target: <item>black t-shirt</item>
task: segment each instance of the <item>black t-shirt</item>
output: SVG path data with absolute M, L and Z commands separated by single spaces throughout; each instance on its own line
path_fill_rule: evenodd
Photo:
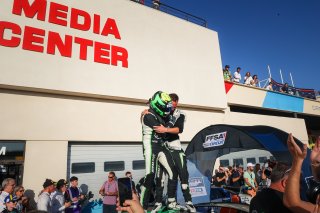
M 257 194 L 251 201 L 250 204 L 250 208 L 249 212 L 252 213 L 278 213 L 276 212 L 283 213 L 292 213 L 289 209 L 284 206 L 283 201 L 283 193 L 276 190 L 270 188 L 266 188 L 259 192 Z
M 240 186 L 244 185 L 244 180 L 242 175 L 240 175 L 240 172 L 236 170 L 233 170 L 233 171 L 230 177 L 230 185 L 234 187 L 242 187 Z M 232 182 L 234 181 L 231 179 L 236 178 L 237 178 L 240 177 L 236 182 Z
M 217 173 L 216 174 L 216 180 L 214 185 L 218 187 L 222 187 L 221 186 L 226 184 L 225 179 L 219 182 L 218 181 L 217 179 L 219 179 L 217 178 L 221 179 L 225 176 L 225 172 L 219 172 Z
M 184 114 L 180 114 L 179 118 L 178 118 L 173 127 L 178 127 L 179 129 L 179 133 L 182 133 L 184 128 L 185 115 Z M 179 138 L 179 134 L 172 134 L 168 133 L 167 136 L 167 138 L 166 138 L 168 141 L 169 142 L 176 140 L 180 139 Z

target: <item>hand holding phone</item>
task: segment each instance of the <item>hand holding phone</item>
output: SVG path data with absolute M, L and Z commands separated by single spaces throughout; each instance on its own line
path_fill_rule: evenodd
M 118 181 L 118 188 L 119 198 L 120 206 L 123 206 L 124 201 L 127 200 L 131 200 L 132 198 L 132 182 L 130 178 L 126 177 L 124 178 L 119 178 Z
M 144 212 L 144 210 L 139 201 L 139 197 L 134 193 L 132 195 L 132 200 L 126 200 L 123 205 L 126 207 L 122 207 L 118 205 L 120 204 L 118 202 L 117 209 L 119 211 L 125 211 L 129 213 L 139 213 Z

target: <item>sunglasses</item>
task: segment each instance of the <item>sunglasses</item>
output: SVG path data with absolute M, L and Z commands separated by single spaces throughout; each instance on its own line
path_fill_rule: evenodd
M 108 178 L 113 178 L 115 176 L 108 176 Z
M 19 190 L 19 192 L 24 192 L 24 190 Z

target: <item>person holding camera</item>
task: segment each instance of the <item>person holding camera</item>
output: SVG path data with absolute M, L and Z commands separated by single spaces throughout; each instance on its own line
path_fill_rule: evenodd
M 65 198 L 66 200 L 70 200 L 72 204 L 71 205 L 71 206 L 65 209 L 65 212 L 68 213 L 80 213 L 81 209 L 80 201 L 84 199 L 84 195 L 82 193 L 81 195 L 81 190 L 82 189 L 78 188 L 78 178 L 74 176 L 73 176 L 69 179 L 70 183 L 70 186 L 67 191 L 66 189 Z
M 63 179 L 61 179 L 57 182 L 56 187 L 56 193 L 53 195 L 52 200 L 52 213 L 64 213 L 66 208 L 70 207 L 71 205 L 71 200 L 65 200 L 64 193 L 66 192 L 67 188 L 67 182 Z
M 271 183 L 269 188 L 265 188 L 260 191 L 255 197 L 253 197 L 250 203 L 250 213 L 253 212 L 259 212 L 270 213 L 275 212 L 275 208 L 278 212 L 284 213 L 291 212 L 287 207 L 285 207 L 282 201 L 283 199 L 283 195 L 288 177 L 290 169 L 289 165 L 286 165 L 288 164 L 279 161 L 273 169 L 271 174 L 270 175 Z
M 213 184 L 217 187 L 221 187 L 226 185 L 226 183 L 228 176 L 227 172 L 224 167 L 223 168 L 221 164 L 219 167 L 218 173 L 215 174 L 216 176 L 215 184 Z
M 233 169 L 232 173 L 230 177 L 230 186 L 235 187 L 240 189 L 240 187 L 244 184 L 243 173 L 243 166 L 241 165 L 240 164 L 237 168 Z
M 296 213 L 313 212 L 320 212 L 319 201 L 319 190 L 317 195 L 315 194 L 316 199 L 312 202 L 302 201 L 300 197 L 300 179 L 302 164 L 307 154 L 307 146 L 305 143 L 302 149 L 297 145 L 291 133 L 290 133 L 287 140 L 288 149 L 293 159 L 292 165 L 287 182 L 287 185 L 285 189 L 284 198 L 283 202 L 291 211 Z M 312 151 L 310 157 L 312 171 L 315 181 L 318 182 L 318 187 L 320 184 L 318 181 L 320 180 L 320 138 L 319 136 Z

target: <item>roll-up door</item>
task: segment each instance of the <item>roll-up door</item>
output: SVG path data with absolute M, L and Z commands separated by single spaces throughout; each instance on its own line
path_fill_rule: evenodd
M 133 181 L 137 184 L 140 179 L 145 176 L 145 166 L 142 148 L 142 143 L 113 143 L 79 143 L 71 142 L 69 144 L 68 159 L 68 179 L 72 176 L 77 176 L 79 179 L 79 186 L 85 194 L 90 190 L 96 196 L 93 198 L 98 198 L 98 192 L 103 183 L 107 180 L 107 173 L 110 171 L 114 171 L 117 177 L 123 177 L 126 171 L 131 171 L 133 176 Z M 182 146 L 184 150 L 188 144 L 184 143 Z

